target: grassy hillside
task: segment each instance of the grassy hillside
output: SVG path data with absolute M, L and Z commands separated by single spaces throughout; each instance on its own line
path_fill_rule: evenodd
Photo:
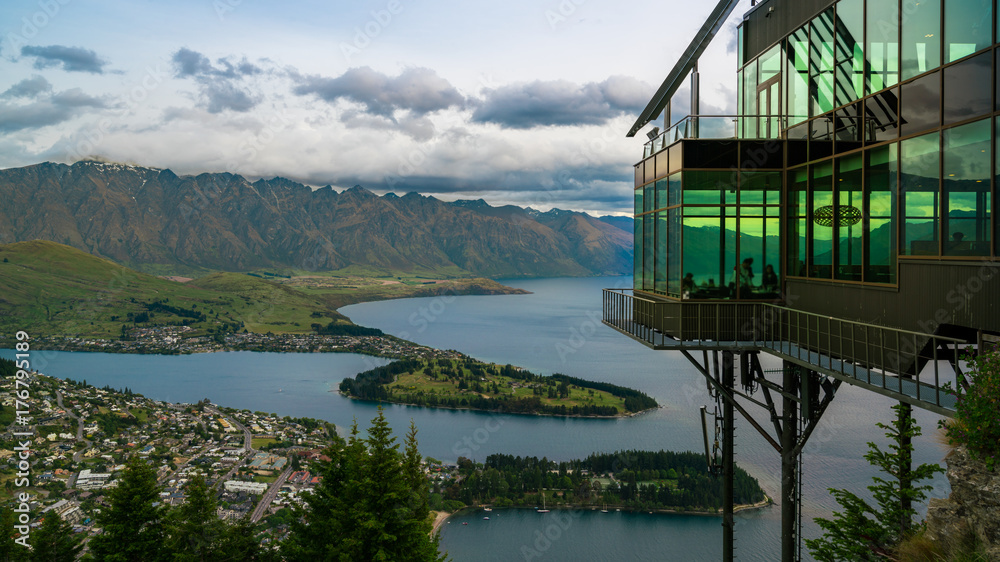
M 137 272 L 67 246 L 44 240 L 0 245 L 0 334 L 7 337 L 16 330 L 29 330 L 33 335 L 115 337 L 121 334 L 122 326 L 159 325 L 185 323 L 202 333 L 221 329 L 231 331 L 241 325 L 255 332 L 309 332 L 313 323 L 327 324 L 333 321 L 349 322 L 324 300 L 263 279 L 239 274 L 219 273 L 187 283 L 174 282 Z

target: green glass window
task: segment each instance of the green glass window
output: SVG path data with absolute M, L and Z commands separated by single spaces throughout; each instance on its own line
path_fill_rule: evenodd
M 655 243 L 654 237 L 655 233 L 655 215 L 650 214 L 643 217 L 643 266 L 642 273 L 644 290 L 650 291 L 654 290 L 654 265 Z
M 897 165 L 897 145 L 892 144 L 870 150 L 865 153 L 868 162 L 865 186 L 866 203 L 864 228 L 867 234 L 866 241 L 864 281 L 868 282 L 894 284 L 896 279 L 896 257 L 897 253 L 896 232 Z
M 759 171 L 761 172 L 743 172 L 741 176 L 740 189 L 740 205 L 779 205 L 781 193 L 781 172 Z
M 708 213 L 700 214 L 710 209 L 686 208 L 683 220 L 683 277 L 680 284 L 681 292 L 689 298 L 726 298 L 732 295 L 729 291 L 721 288 L 730 280 L 726 273 L 735 258 L 736 232 L 736 216 L 708 216 Z
M 758 210 L 770 210 L 770 217 L 755 217 L 741 216 L 739 223 L 739 262 L 737 266 L 737 285 L 739 289 L 739 299 L 759 299 L 774 298 L 779 292 L 778 276 L 780 275 L 780 223 L 776 208 L 763 207 Z
M 655 260 L 655 276 L 654 291 L 661 293 L 666 293 L 667 287 L 667 260 L 668 238 L 668 219 L 666 211 L 661 211 L 656 213 L 656 237 Z
M 906 2 L 906 14 L 902 23 L 902 79 L 906 80 L 936 68 L 941 65 L 941 0 L 921 0 L 917 2 Z
M 880 1 L 868 1 L 866 5 L 866 16 L 867 28 L 865 53 L 869 64 L 869 69 L 867 79 L 867 93 L 874 93 L 896 84 L 899 80 L 899 43 L 898 6 L 896 2 Z
M 811 214 L 809 248 L 810 246 L 810 259 L 809 276 L 817 278 L 832 278 L 834 228 L 827 218 L 832 218 L 834 210 L 833 205 L 833 164 L 830 160 L 810 167 L 810 184 Z
M 864 40 L 864 0 L 842 0 L 837 4 L 836 47 L 836 62 L 837 68 L 835 97 L 837 106 L 844 105 L 864 97 L 864 74 L 865 60 L 863 52 Z
M 940 101 L 941 93 L 940 83 L 941 71 L 929 74 L 901 86 L 902 91 L 900 104 L 901 126 L 901 135 L 909 135 L 939 126 L 941 121 Z
M 743 68 L 742 81 L 742 89 L 743 93 L 742 108 L 742 115 L 746 117 L 742 121 L 742 138 L 757 138 L 757 121 L 756 116 L 758 115 L 757 100 L 757 67 L 758 59 L 756 59 Z
M 944 98 L 943 123 L 947 124 L 965 120 L 992 112 L 992 81 L 991 71 L 993 67 L 992 52 L 986 52 L 945 68 L 943 90 Z
M 683 171 L 683 201 L 685 205 L 717 205 L 736 202 L 736 192 L 738 175 L 731 171 Z
M 744 62 L 744 30 L 741 24 L 737 29 L 737 48 L 738 52 L 737 63 L 737 67 L 743 66 Z
M 655 183 L 651 182 L 644 186 L 643 205 L 644 212 L 652 211 L 655 207 Z
M 871 144 L 899 138 L 899 116 L 898 109 L 899 87 L 884 91 L 865 100 L 865 113 L 864 130 L 866 143 Z
M 809 116 L 809 36 L 808 25 L 792 33 L 789 37 L 786 44 L 786 96 L 788 100 L 788 125 L 791 126 L 806 120 Z
M 682 209 L 678 207 L 668 210 L 668 229 L 669 233 L 668 238 L 667 258 L 668 286 L 668 294 L 674 296 L 681 296 L 682 267 L 681 269 L 682 248 Z
M 811 25 L 810 75 L 811 81 L 812 115 L 820 115 L 834 108 L 834 20 L 833 9 L 828 9 L 812 20 Z
M 833 276 L 837 279 L 857 281 L 862 281 L 862 237 L 863 227 L 862 220 L 863 178 L 863 153 L 855 153 L 848 156 L 837 158 L 836 163 L 837 170 L 836 183 L 836 204 L 830 219 L 837 240 L 836 253 L 836 265 Z M 818 217 L 813 221 L 819 226 Z
M 655 208 L 657 209 L 666 207 L 668 204 L 668 187 L 669 183 L 667 179 L 665 178 L 656 182 L 656 199 Z
M 644 212 L 643 201 L 643 194 L 644 190 L 640 187 L 634 191 L 634 216 L 638 216 Z
M 985 256 L 990 254 L 991 208 L 990 180 L 991 156 L 991 137 L 992 124 L 989 118 L 944 131 L 942 216 L 944 224 L 943 254 L 950 256 Z
M 993 22 L 992 9 L 993 0 L 946 0 L 945 5 L 945 62 L 952 62 L 985 48 L 992 43 L 992 26 Z
M 634 259 L 633 282 L 633 288 L 643 290 L 642 278 L 643 252 L 643 226 L 644 216 L 637 216 L 634 221 Z
M 939 133 L 934 133 L 902 141 L 900 145 L 900 180 L 902 225 L 900 255 L 920 256 L 938 255 L 939 195 Z
M 673 206 L 681 203 L 681 173 L 678 172 L 673 174 L 668 177 L 668 206 Z
M 808 194 L 808 168 L 804 166 L 788 172 L 789 187 L 788 192 L 788 212 L 787 253 L 788 275 L 793 276 L 806 277 L 807 224 L 808 208 L 807 200 Z

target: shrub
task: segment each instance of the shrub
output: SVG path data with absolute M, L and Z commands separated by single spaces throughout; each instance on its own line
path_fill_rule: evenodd
M 995 347 L 977 356 L 968 356 L 968 372 L 959 378 L 958 398 L 955 417 L 952 423 L 943 424 L 949 441 L 955 445 L 965 445 L 973 457 L 984 462 L 991 470 L 995 468 L 1000 447 L 1000 366 L 1000 350 Z

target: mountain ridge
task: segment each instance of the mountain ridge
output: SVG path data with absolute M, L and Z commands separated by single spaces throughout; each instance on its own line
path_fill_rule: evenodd
M 327 271 L 358 265 L 390 271 L 457 271 L 484 277 L 531 277 L 604 275 L 630 273 L 632 266 L 632 234 L 607 221 L 574 211 L 540 213 L 514 206 L 492 207 L 483 200 L 446 202 L 421 194 L 379 196 L 359 185 L 338 193 L 329 186 L 317 189 L 282 177 L 252 181 L 230 172 L 178 176 L 172 170 L 83 160 L 72 165 L 47 162 L 24 167 L 0 170 L 0 191 L 6 202 L 0 209 L 0 242 L 42 239 L 62 243 L 142 271 L 171 272 L 223 270 L 236 272 L 278 267 L 295 271 Z

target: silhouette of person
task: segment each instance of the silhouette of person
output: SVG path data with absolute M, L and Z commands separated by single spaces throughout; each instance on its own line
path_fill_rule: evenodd
M 776 288 L 778 285 L 778 278 L 771 264 L 767 264 L 765 268 L 764 272 L 762 276 L 762 286 L 766 288 Z

